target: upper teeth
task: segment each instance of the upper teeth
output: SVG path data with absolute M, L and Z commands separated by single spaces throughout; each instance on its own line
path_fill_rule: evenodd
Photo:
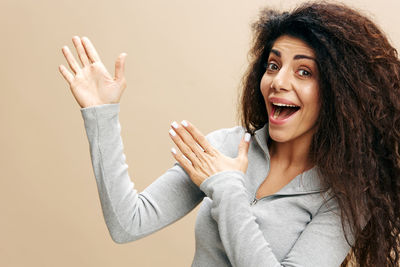
M 272 103 L 273 105 L 287 107 L 298 107 L 295 105 L 291 105 L 279 103 Z

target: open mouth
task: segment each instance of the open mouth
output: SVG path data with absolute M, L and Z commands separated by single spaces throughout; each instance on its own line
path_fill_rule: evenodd
M 300 111 L 300 107 L 295 105 L 291 105 L 279 103 L 272 103 L 272 113 L 270 117 L 271 117 L 275 120 L 284 120 L 290 117 L 295 114 L 299 109 Z

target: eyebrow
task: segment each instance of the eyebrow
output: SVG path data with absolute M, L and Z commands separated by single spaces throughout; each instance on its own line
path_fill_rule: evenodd
M 308 59 L 316 61 L 316 59 L 312 57 L 305 55 L 303 55 L 299 54 L 301 55 L 296 55 L 292 58 L 295 60 L 302 59 Z M 280 51 L 273 49 L 271 49 L 271 52 L 275 54 L 276 56 L 281 57 L 281 55 Z

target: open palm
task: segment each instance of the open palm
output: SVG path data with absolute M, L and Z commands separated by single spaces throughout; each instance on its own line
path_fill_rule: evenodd
M 72 40 L 77 51 L 82 67 L 78 63 L 67 46 L 62 47 L 62 51 L 68 63 L 72 73 L 63 65 L 59 65 L 59 70 L 65 79 L 69 84 L 72 92 L 79 105 L 83 108 L 97 105 L 119 103 L 122 94 L 126 86 L 126 80 L 124 76 L 124 67 L 126 55 L 125 53 L 121 53 L 115 63 L 115 75 L 113 78 L 103 64 L 96 50 L 88 38 L 85 37 L 81 38 L 75 35 Z

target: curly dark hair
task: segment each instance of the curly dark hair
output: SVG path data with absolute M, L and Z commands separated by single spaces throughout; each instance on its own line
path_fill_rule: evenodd
M 400 237 L 400 104 L 400 63 L 396 49 L 392 46 L 383 32 L 366 16 L 344 4 L 321 1 L 304 3 L 290 12 L 279 12 L 267 8 L 262 11 L 259 20 L 253 24 L 254 37 L 250 57 L 250 65 L 243 79 L 243 89 L 240 95 L 239 112 L 241 123 L 246 130 L 252 133 L 268 123 L 268 116 L 264 99 L 260 90 L 260 83 L 270 51 L 275 40 L 282 35 L 287 35 L 301 39 L 313 48 L 316 54 L 320 78 L 319 83 L 321 108 L 310 150 L 310 157 L 319 168 L 322 184 L 331 189 L 337 200 L 341 211 L 342 225 L 348 243 L 353 249 L 341 266 L 347 266 L 351 254 L 355 258 L 358 266 L 394 266 L 400 263 L 399 257 Z M 350 229 L 355 242 L 351 245 L 345 229 Z M 345 227 L 347 222 L 350 228 Z

